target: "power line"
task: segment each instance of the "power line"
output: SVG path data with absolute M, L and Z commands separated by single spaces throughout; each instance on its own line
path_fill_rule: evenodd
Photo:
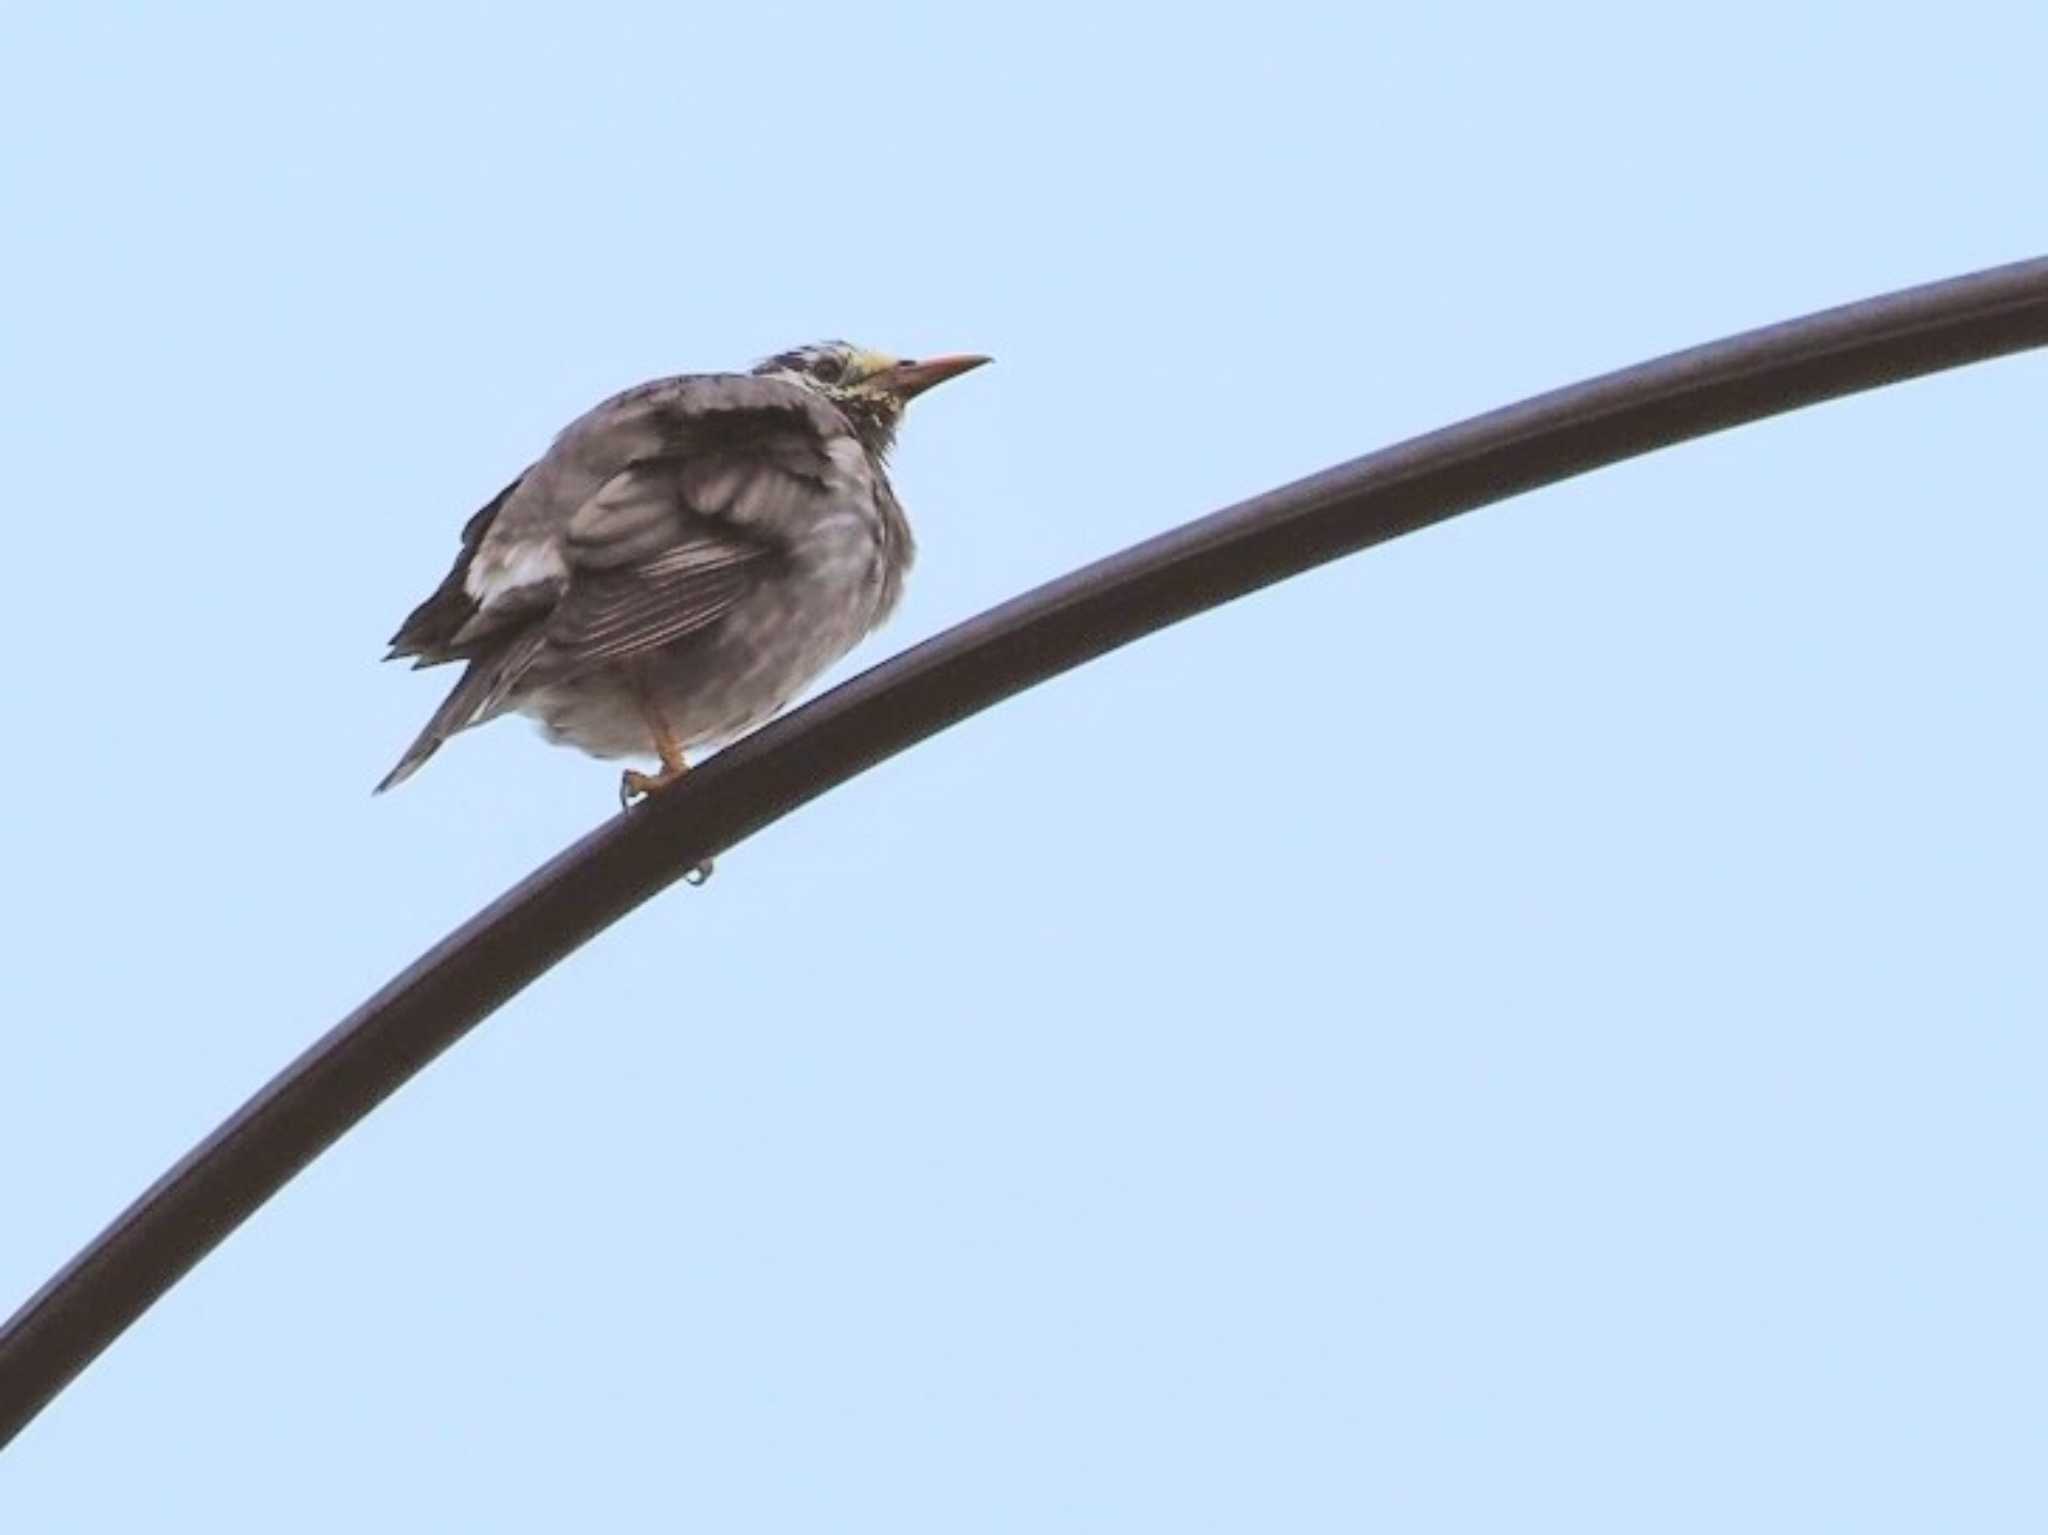
M 516 992 L 639 904 L 737 842 L 869 767 L 1006 697 L 1182 619 L 1344 555 L 1509 496 L 1694 437 L 1854 392 L 2048 344 L 2048 258 L 1923 286 L 1751 332 L 1594 379 L 1396 445 L 1192 522 L 1012 600 L 888 661 L 715 755 L 682 782 L 580 840 L 446 938 L 293 1062 L 138 1199 L 0 1328 L 0 1446 L 11 1440 L 46 1403 L 238 1224 L 399 1086 Z

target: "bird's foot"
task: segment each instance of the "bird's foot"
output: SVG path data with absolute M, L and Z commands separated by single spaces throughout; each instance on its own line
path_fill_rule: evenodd
M 642 799 L 681 780 L 688 770 L 685 765 L 678 763 L 652 775 L 629 769 L 622 773 L 620 789 L 621 809 L 627 809 Z
M 628 769 L 621 774 L 620 801 L 622 810 L 629 809 L 641 800 L 681 780 L 688 771 L 687 765 L 680 760 L 651 775 Z M 714 872 L 713 860 L 706 859 L 686 874 L 684 880 L 694 886 L 702 886 Z

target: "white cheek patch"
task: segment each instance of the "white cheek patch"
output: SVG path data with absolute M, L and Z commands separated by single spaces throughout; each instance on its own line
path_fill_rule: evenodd
M 563 581 L 568 572 L 560 550 L 552 541 L 543 541 L 515 545 L 499 550 L 480 551 L 465 575 L 464 588 L 483 608 L 508 593 L 522 588 Z

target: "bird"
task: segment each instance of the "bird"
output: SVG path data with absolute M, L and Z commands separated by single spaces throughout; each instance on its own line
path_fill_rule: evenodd
M 452 569 L 393 635 L 386 660 L 409 658 L 415 667 L 463 664 L 460 677 L 375 793 L 405 782 L 455 734 L 512 712 L 537 720 L 546 738 L 601 759 L 651 758 L 657 771 L 622 773 L 620 803 L 627 806 L 683 778 L 691 750 L 724 744 L 771 717 L 893 612 L 915 555 L 914 535 L 889 479 L 886 462 L 911 399 L 990 360 L 970 353 L 904 360 L 838 340 L 778 352 L 744 373 L 685 374 L 648 381 L 608 398 L 562 429 L 543 454 L 466 522 Z

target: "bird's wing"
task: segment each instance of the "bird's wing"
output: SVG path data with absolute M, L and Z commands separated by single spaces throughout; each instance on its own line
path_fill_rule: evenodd
M 800 474 L 793 474 L 755 444 L 743 449 L 716 450 L 637 463 L 612 479 L 571 517 L 562 543 L 567 577 L 543 626 L 547 642 L 530 667 L 536 679 L 556 680 L 659 647 L 718 621 L 786 553 L 786 544 L 755 520 L 738 515 L 742 501 L 803 500 L 822 493 Z
M 429 665 L 488 656 L 562 613 L 557 665 L 570 665 L 585 637 L 603 660 L 665 639 L 716 618 L 716 612 L 680 629 L 648 622 L 647 614 L 672 600 L 686 608 L 715 598 L 714 570 L 729 573 L 741 556 L 786 546 L 850 469 L 868 473 L 845 419 L 826 401 L 787 380 L 741 375 L 702 375 L 658 380 L 612 397 L 562 431 L 545 456 L 468 522 L 460 555 L 440 587 L 401 627 L 390 652 Z

